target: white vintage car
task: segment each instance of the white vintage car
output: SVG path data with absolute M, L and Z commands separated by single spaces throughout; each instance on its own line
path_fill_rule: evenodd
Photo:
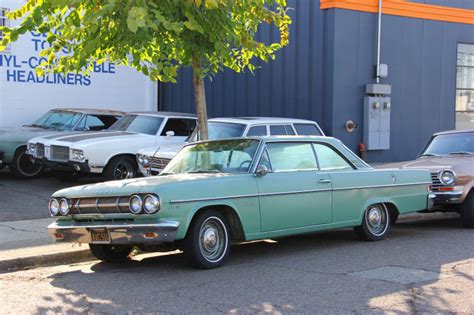
M 324 136 L 324 132 L 316 122 L 309 120 L 286 118 L 260 117 L 241 117 L 239 118 L 217 118 L 209 119 L 209 139 L 214 140 L 241 137 L 277 135 L 294 135 L 317 136 Z M 183 147 L 184 143 L 169 143 L 159 146 L 154 146 L 137 151 L 137 160 L 140 171 L 145 176 L 157 175 L 179 151 Z M 199 139 L 197 129 L 188 140 L 187 142 L 193 142 Z
M 108 130 L 99 132 L 77 133 L 69 135 L 57 135 L 33 138 L 28 143 L 28 153 L 35 158 L 40 160 L 59 175 L 74 176 L 86 173 L 95 173 L 102 174 L 105 180 L 124 179 L 135 177 L 138 171 L 135 156 L 137 150 L 146 147 L 155 146 L 184 144 L 196 127 L 197 119 L 193 114 L 162 112 L 137 112 L 128 113 L 114 124 Z

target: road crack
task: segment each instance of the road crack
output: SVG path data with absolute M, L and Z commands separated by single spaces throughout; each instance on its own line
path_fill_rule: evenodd
M 43 232 L 30 230 L 20 229 L 6 225 L 2 224 L 0 224 L 0 227 L 3 227 L 8 228 L 15 231 L 24 232 L 36 233 L 40 234 L 44 234 Z

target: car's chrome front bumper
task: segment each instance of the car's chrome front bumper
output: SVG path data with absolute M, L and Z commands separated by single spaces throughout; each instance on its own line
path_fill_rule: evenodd
M 455 190 L 451 191 L 441 192 L 436 192 L 434 193 L 435 197 L 434 204 L 437 205 L 445 205 L 460 204 L 462 199 L 463 191 L 461 190 Z
M 132 244 L 156 244 L 175 241 L 179 225 L 179 223 L 174 221 L 164 221 L 159 223 L 147 224 L 114 223 L 100 224 L 89 223 L 85 224 L 75 223 L 71 222 L 71 224 L 64 223 L 58 224 L 56 221 L 48 226 L 48 231 L 54 240 L 58 242 L 89 243 Z M 91 231 L 103 229 L 109 234 L 109 241 L 93 241 L 91 235 Z
M 430 210 L 434 208 L 435 203 L 436 195 L 432 193 L 430 193 L 429 195 L 428 193 L 427 202 L 427 210 Z

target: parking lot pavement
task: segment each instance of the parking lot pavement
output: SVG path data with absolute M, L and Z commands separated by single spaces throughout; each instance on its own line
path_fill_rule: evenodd
M 455 214 L 416 214 L 402 219 L 394 226 L 388 239 L 380 242 L 358 242 L 350 229 L 257 242 L 233 246 L 227 264 L 218 269 L 203 271 L 191 269 L 180 252 L 155 255 L 137 256 L 134 261 L 120 265 L 108 265 L 95 261 L 0 274 L 0 289 L 2 293 L 0 314 L 37 313 L 108 313 L 211 314 L 221 313 L 236 314 L 244 313 L 259 314 L 267 313 L 280 314 L 417 313 L 459 313 L 472 314 L 474 310 L 474 232 L 460 228 L 460 220 Z
M 68 187 L 101 181 L 99 177 L 85 177 L 75 181 L 63 181 L 53 177 L 51 174 L 46 174 L 40 178 L 27 180 L 21 180 L 14 178 L 8 171 L 0 171 L 0 222 L 11 221 L 34 219 L 49 218 L 49 214 L 47 209 L 47 205 L 51 194 L 60 189 Z

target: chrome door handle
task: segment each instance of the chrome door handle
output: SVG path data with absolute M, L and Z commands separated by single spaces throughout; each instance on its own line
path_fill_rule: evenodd
M 333 182 L 329 179 L 321 179 L 317 182 L 322 183 L 330 183 Z

